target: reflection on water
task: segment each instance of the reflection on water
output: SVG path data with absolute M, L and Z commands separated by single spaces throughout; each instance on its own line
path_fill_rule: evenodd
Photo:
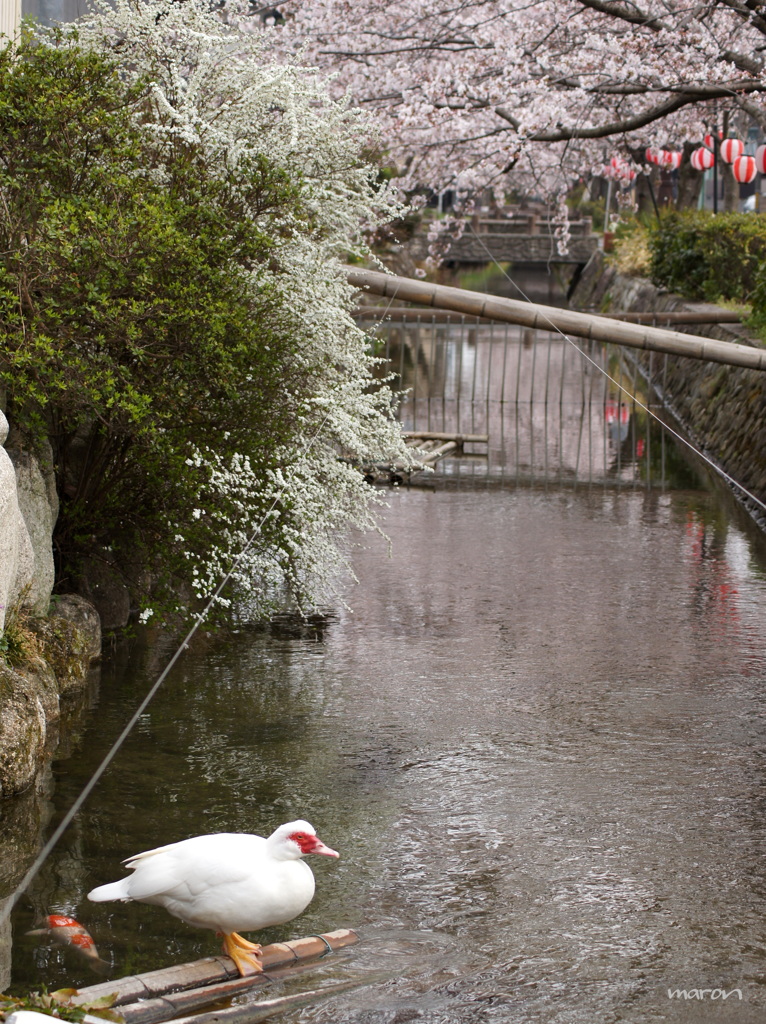
M 185 656 L 15 916 L 14 985 L 56 985 L 94 980 L 65 950 L 38 946 L 24 932 L 42 910 L 62 910 L 83 920 L 120 975 L 215 952 L 214 936 L 185 927 L 154 907 L 86 903 L 88 888 L 119 875 L 122 856 L 194 833 L 219 830 L 264 830 L 303 814 L 343 856 L 339 863 L 315 863 L 318 896 L 301 920 L 270 932 L 271 939 L 343 926 L 359 927 L 364 943 L 319 966 L 310 984 L 353 978 L 367 986 L 282 1018 L 291 1022 L 570 1022 L 708 1019 L 668 1005 L 667 987 L 741 989 L 726 1005 L 726 1021 L 761 1021 L 766 1001 L 764 718 L 766 575 L 750 538 L 724 519 L 707 494 L 605 489 L 394 490 L 386 525 L 394 547 L 367 538 L 354 557 L 360 585 L 348 596 L 353 607 L 297 629 L 288 621 L 209 639 Z M 158 650 L 135 642 L 106 665 L 101 700 L 78 752 L 55 767 L 58 814 L 72 800 L 158 669 Z

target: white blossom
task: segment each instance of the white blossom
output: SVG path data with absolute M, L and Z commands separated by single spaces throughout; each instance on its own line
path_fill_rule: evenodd
M 297 431 L 291 443 L 273 454 L 277 468 L 267 474 L 252 467 L 247 451 L 223 457 L 202 437 L 186 459 L 198 493 L 189 522 L 172 526 L 195 593 L 201 598 L 211 594 L 227 572 L 233 571 L 238 613 L 259 615 L 290 594 L 303 612 L 337 593 L 338 577 L 347 570 L 346 537 L 349 526 L 376 529 L 375 511 L 382 499 L 340 454 L 365 462 L 409 458 L 393 413 L 394 398 L 386 386 L 372 387 L 376 362 L 369 353 L 368 339 L 350 317 L 355 292 L 346 281 L 343 265 L 349 253 L 368 257 L 365 232 L 404 213 L 396 189 L 378 181 L 377 169 L 360 155 L 381 149 L 369 119 L 344 96 L 331 100 L 326 79 L 295 57 L 273 51 L 274 32 L 261 33 L 229 7 L 222 18 L 206 0 L 172 4 L 157 0 L 99 0 L 95 12 L 78 22 L 80 45 L 115 54 L 125 78 L 150 81 L 149 102 L 138 112 L 143 125 L 160 142 L 177 139 L 203 149 L 207 166 L 223 175 L 245 158 L 262 156 L 284 171 L 299 190 L 304 219 L 297 223 L 287 207 L 263 214 L 257 223 L 278 243 L 267 265 L 253 269 L 252 289 L 272 287 L 279 292 L 284 329 L 297 339 L 296 368 L 313 381 L 313 394 L 297 408 Z M 206 528 L 212 543 L 202 552 L 189 542 L 189 530 Z M 223 495 L 238 516 L 225 519 L 216 512 L 215 495 Z

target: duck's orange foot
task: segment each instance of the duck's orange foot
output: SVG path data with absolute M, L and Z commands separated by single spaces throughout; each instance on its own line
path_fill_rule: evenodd
M 260 945 L 252 943 L 236 933 L 223 934 L 223 947 L 226 954 L 233 960 L 238 971 L 241 976 L 249 976 L 263 972 L 263 967 L 258 958 L 262 949 Z

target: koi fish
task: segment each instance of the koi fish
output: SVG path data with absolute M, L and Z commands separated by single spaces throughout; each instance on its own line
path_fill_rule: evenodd
M 111 965 L 100 958 L 93 939 L 86 929 L 75 919 L 67 916 L 56 914 L 49 914 L 44 919 L 44 927 L 27 932 L 28 935 L 46 935 L 59 944 L 72 947 L 86 958 L 91 966 L 99 972 L 110 969 Z

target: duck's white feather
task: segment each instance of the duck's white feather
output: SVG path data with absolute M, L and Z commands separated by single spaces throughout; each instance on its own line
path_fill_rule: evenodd
M 314 878 L 300 851 L 288 838 L 295 831 L 316 835 L 308 822 L 300 821 L 282 826 L 267 839 L 256 835 L 224 833 L 197 837 L 135 855 L 124 862 L 133 873 L 120 881 L 98 887 L 88 894 L 93 901 L 131 900 L 160 905 L 184 922 L 226 933 L 255 930 L 289 921 L 303 911 L 314 895 Z

